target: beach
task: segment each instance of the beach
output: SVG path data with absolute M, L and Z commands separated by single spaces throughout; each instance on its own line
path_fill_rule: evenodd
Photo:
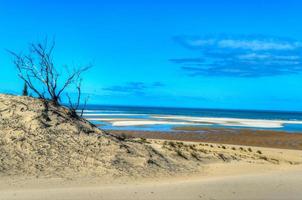
M 302 13 L 302 1 L 275 1 L 255 0 L 245 1 L 209 0 L 151 1 L 137 0 L 114 1 L 90 0 L 68 1 L 50 0 L 0 1 L 0 69 L 0 200 L 302 200 Z
M 186 200 L 205 199 L 299 199 L 301 195 L 302 167 L 301 133 L 267 130 L 232 128 L 222 128 L 181 125 L 174 126 L 168 131 L 144 131 L 145 126 L 138 126 L 136 130 L 104 130 L 99 126 L 79 117 L 72 117 L 71 111 L 65 107 L 59 107 L 49 102 L 46 106 L 43 100 L 34 98 L 0 94 L 0 111 L 1 116 L 0 129 L 0 200 L 62 200 L 90 199 L 95 200 L 102 199 L 106 200 L 131 199 L 182 199 Z
M 212 128 L 208 128 L 194 127 L 187 126 L 185 127 L 178 127 L 173 131 L 148 131 L 132 130 L 134 131 L 126 130 L 108 130 L 108 132 L 117 135 L 125 135 L 129 137 L 133 137 L 155 139 L 173 140 L 186 141 L 203 142 L 216 143 L 228 144 L 241 145 L 252 146 L 265 147 L 287 149 L 291 149 L 302 150 L 302 133 L 290 133 L 282 131 L 259 130 L 245 129 Z
M 211 162 L 204 164 L 203 169 L 199 174 L 191 174 L 168 177 L 163 176 L 140 179 L 127 178 L 119 179 L 90 177 L 88 178 L 35 178 L 13 177 L 0 179 L 0 200 L 52 200 L 56 199 L 73 200 L 89 199 L 94 200 L 104 199 L 105 200 L 116 200 L 137 199 L 158 200 L 173 199 L 186 200 L 205 199 L 209 200 L 214 199 L 245 199 L 249 200 L 264 199 L 300 199 L 301 195 L 302 169 L 301 164 L 289 164 L 285 161 L 297 162 L 302 163 L 302 151 L 265 148 L 258 148 L 250 147 L 254 150 L 262 151 L 263 155 L 269 158 L 278 159 L 280 163 L 269 162 L 259 159 L 251 160 L 249 164 L 244 157 L 240 160 L 219 163 L 215 162 Z M 224 145 L 228 149 L 217 148 L 222 144 L 210 144 L 214 147 L 207 147 L 214 151 L 221 152 L 225 152 L 233 151 L 231 147 L 236 147 L 240 155 L 240 147 L 246 150 L 250 148 L 246 146 L 232 146 Z M 150 142 L 158 142 L 154 140 Z
M 267 199 L 288 199 L 299 200 L 302 194 L 298 186 L 302 182 L 301 171 L 294 171 L 286 171 L 286 176 L 281 172 L 269 172 L 265 174 L 240 175 L 238 176 L 211 178 L 196 180 L 184 180 L 142 183 L 136 183 L 121 185 L 92 185 L 86 184 L 66 187 L 62 187 L 56 183 L 40 188 L 35 185 L 31 185 L 26 188 L 9 190 L 2 192 L 0 199 L 7 200 L 19 199 L 34 200 L 51 200 L 55 199 L 78 200 L 87 199 L 96 200 L 105 199 L 111 200 L 124 199 L 144 199 L 148 200 L 159 199 L 159 200 L 172 199 L 184 200 L 189 199 L 246 199 L 250 200 Z

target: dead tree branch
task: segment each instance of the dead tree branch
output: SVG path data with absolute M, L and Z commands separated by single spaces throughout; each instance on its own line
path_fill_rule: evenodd
M 30 44 L 29 55 L 20 54 L 14 53 L 16 52 L 9 51 L 14 58 L 14 63 L 18 71 L 18 75 L 26 84 L 39 98 L 44 99 L 48 98 L 56 105 L 60 105 L 61 97 L 66 88 L 76 83 L 77 87 L 78 95 L 76 105 L 79 105 L 81 90 L 81 83 L 79 84 L 77 83 L 81 78 L 82 73 L 88 70 L 91 67 L 89 66 L 74 68 L 70 73 L 67 68 L 63 77 L 62 74 L 64 73 L 59 73 L 53 62 L 53 51 L 56 43 L 52 42 L 49 46 L 46 39 L 45 43 Z

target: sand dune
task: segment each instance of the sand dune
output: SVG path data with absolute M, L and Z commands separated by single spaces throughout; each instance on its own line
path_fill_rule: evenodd
M 63 107 L 57 107 L 51 104 L 47 106 L 40 100 L 27 97 L 20 97 L 4 95 L 0 95 L 0 176 L 20 175 L 61 177 L 88 176 L 142 176 L 167 174 L 196 171 L 199 171 L 198 162 L 192 159 L 184 162 L 171 152 L 156 148 L 143 141 L 128 140 L 110 135 L 100 130 L 84 119 L 76 118 L 71 118 L 69 110 Z
M 28 97 L 20 97 L 5 95 L 0 95 L 0 200 L 17 199 L 39 200 L 72 199 L 178 199 L 297 199 L 301 196 L 302 168 L 302 151 L 218 144 L 145 139 L 114 135 L 100 130 L 84 119 L 73 117 L 68 109 Z

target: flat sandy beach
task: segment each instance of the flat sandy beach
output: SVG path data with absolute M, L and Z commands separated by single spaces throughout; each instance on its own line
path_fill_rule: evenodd
M 40 200 L 52 200 L 56 199 L 77 200 L 87 199 L 96 200 L 102 199 L 106 200 L 125 199 L 175 199 L 183 200 L 190 199 L 264 199 L 301 199 L 302 193 L 299 186 L 302 180 L 302 170 L 293 170 L 291 171 L 286 171 L 286 175 L 282 172 L 271 172 L 263 174 L 251 174 L 237 175 L 225 177 L 219 177 L 205 178 L 197 180 L 190 180 L 186 179 L 169 181 L 157 181 L 146 183 L 131 183 L 116 185 L 104 185 L 100 184 L 96 185 L 87 184 L 77 185 L 61 186 L 56 183 L 47 184 L 46 188 L 35 183 L 24 188 L 13 188 L 2 190 L 0 199 L 7 200 L 13 199 Z
M 205 164 L 202 171 L 197 174 L 189 174 L 180 176 L 168 177 L 159 177 L 142 179 L 128 178 L 111 179 L 87 177 L 87 178 L 31 178 L 13 177 L 0 179 L 0 200 L 53 200 L 57 199 L 72 200 L 77 200 L 86 199 L 97 200 L 102 199 L 106 200 L 127 199 L 176 199 L 183 200 L 206 199 L 210 200 L 215 199 L 250 199 L 301 199 L 302 193 L 301 187 L 302 179 L 302 168 L 300 163 L 302 163 L 302 151 L 296 150 L 292 150 L 250 147 L 254 151 L 259 151 L 272 161 L 278 160 L 278 163 L 272 162 L 264 162 L 257 160 L 246 162 L 247 158 L 240 161 L 235 161 L 219 163 L 211 163 Z M 235 147 L 240 152 L 240 147 L 248 150 L 248 146 L 224 145 L 226 149 L 221 149 L 221 144 L 211 144 L 211 146 L 206 147 L 218 152 L 232 152 Z M 288 164 L 286 161 L 294 162 L 297 164 Z

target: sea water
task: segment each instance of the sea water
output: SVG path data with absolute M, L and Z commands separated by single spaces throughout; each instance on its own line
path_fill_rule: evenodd
M 213 127 L 236 128 L 243 128 L 269 130 L 276 130 L 294 132 L 302 132 L 302 112 L 267 111 L 243 110 L 204 109 L 192 108 L 174 108 L 152 107 L 113 106 L 91 105 L 87 105 L 84 111 L 84 117 L 104 129 L 123 130 L 139 130 L 162 131 L 169 131 L 178 126 L 190 126 Z

